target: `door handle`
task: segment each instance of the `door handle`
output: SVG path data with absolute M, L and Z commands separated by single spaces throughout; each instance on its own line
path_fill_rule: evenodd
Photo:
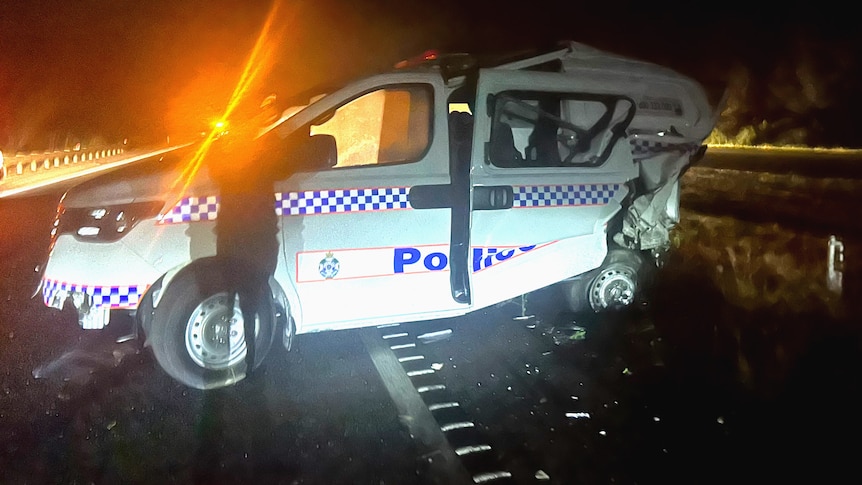
M 513 207 L 514 192 L 512 186 L 473 186 L 473 210 L 495 210 L 508 209 Z

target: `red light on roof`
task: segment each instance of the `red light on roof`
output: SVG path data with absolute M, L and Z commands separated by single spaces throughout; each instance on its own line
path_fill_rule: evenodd
M 395 64 L 395 68 L 402 68 L 418 66 L 422 64 L 423 62 L 439 60 L 440 54 L 438 50 L 431 49 L 426 51 L 420 55 L 411 58 L 406 60 L 403 60 Z

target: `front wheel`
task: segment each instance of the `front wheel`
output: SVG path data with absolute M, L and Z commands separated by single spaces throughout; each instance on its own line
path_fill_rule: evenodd
M 238 281 L 228 275 L 238 270 L 215 258 L 197 261 L 181 271 L 171 282 L 154 311 L 148 335 L 156 359 L 164 370 L 175 379 L 188 386 L 199 389 L 212 389 L 231 385 L 246 377 L 246 342 L 244 321 L 238 294 L 249 294 L 248 298 L 254 298 L 255 317 L 255 368 L 259 366 L 271 348 L 275 333 L 275 308 L 267 287 L 259 291 L 238 293 L 230 281 Z

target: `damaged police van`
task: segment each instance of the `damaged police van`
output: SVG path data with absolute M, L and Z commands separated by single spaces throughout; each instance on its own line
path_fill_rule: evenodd
M 300 165 L 273 184 L 272 209 L 278 217 L 279 258 L 270 284 L 272 297 L 255 317 L 256 362 L 263 359 L 279 335 L 286 349 L 298 334 L 460 316 L 555 284 L 561 287 L 573 311 L 601 311 L 628 306 L 635 300 L 642 270 L 653 265 L 669 245 L 669 232 L 678 220 L 680 175 L 701 156 L 716 119 L 703 89 L 698 83 L 669 69 L 569 42 L 555 50 L 486 67 L 467 55 L 428 54 L 388 71 L 358 80 L 287 111 L 266 130 L 305 158 L 288 151 L 266 163 Z M 219 209 L 219 192 L 204 166 L 178 193 L 165 190 L 188 173 L 187 159 L 173 164 L 165 160 L 110 173 L 68 190 L 60 204 L 40 287 L 45 305 L 58 308 L 73 304 L 85 329 L 103 329 L 118 312 L 133 314 L 163 370 L 179 381 L 194 388 L 209 389 L 233 384 L 245 376 L 246 339 L 242 314 L 222 276 L 214 231 Z

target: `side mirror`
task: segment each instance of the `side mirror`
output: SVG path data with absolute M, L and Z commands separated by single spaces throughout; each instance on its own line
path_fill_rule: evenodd
M 335 138 L 331 135 L 323 134 L 316 134 L 302 141 L 301 145 L 294 155 L 298 171 L 315 171 L 333 168 L 337 163 L 337 150 Z
M 319 134 L 311 136 L 295 133 L 287 140 L 282 140 L 274 136 L 270 138 L 268 148 L 263 149 L 267 162 L 273 171 L 272 175 L 278 179 L 286 178 L 300 172 L 313 172 L 327 170 L 337 165 L 337 150 L 335 138 L 330 135 Z

